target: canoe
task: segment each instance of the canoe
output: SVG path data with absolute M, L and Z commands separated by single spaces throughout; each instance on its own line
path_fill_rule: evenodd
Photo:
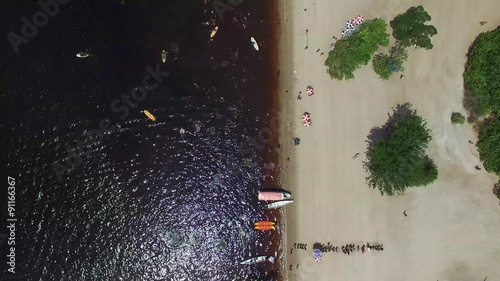
M 265 206 L 266 209 L 272 209 L 281 207 L 288 204 L 293 203 L 293 199 L 283 199 L 285 200 L 277 201 L 273 202 L 266 205 Z
M 263 262 L 267 261 L 267 260 L 271 262 L 271 263 L 274 262 L 274 258 L 273 256 L 269 256 L 261 255 L 262 256 L 257 256 L 249 258 L 240 262 L 240 264 L 254 264 Z
M 164 63 L 166 62 L 167 54 L 165 50 L 162 50 L 161 57 L 162 62 Z
M 91 54 L 83 52 L 80 52 L 75 55 L 79 58 L 85 58 L 89 56 Z
M 291 195 L 291 193 L 287 191 L 277 190 L 273 191 L 259 191 L 258 194 L 258 200 L 263 201 L 276 201 L 285 199 L 290 197 Z
M 259 47 L 257 42 L 254 37 L 251 37 L 250 42 L 251 40 L 251 43 L 256 50 L 259 51 Z
M 254 223 L 255 226 L 260 225 L 275 225 L 275 222 L 267 220 L 265 221 L 258 221 Z
M 256 230 L 266 231 L 269 230 L 273 230 L 275 229 L 275 225 L 255 225 L 254 228 Z
M 156 121 L 156 117 L 147 110 L 144 110 L 143 112 L 147 117 L 153 121 Z
M 210 38 L 213 38 L 216 34 L 218 30 L 218 26 L 217 26 L 211 31 L 210 36 Z

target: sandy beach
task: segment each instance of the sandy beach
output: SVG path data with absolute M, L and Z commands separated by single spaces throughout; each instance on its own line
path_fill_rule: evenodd
M 291 191 L 296 202 L 285 207 L 286 219 L 286 252 L 285 280 L 356 280 L 411 281 L 434 280 L 444 281 L 475 280 L 500 280 L 500 204 L 491 189 L 498 178 L 474 167 L 481 165 L 475 145 L 476 135 L 470 124 L 458 126 L 450 123 L 450 114 L 454 111 L 466 113 L 462 106 L 463 86 L 462 76 L 467 49 L 478 34 L 500 25 L 498 14 L 498 0 L 462 1 L 392 1 L 385 0 L 339 1 L 317 0 L 310 1 L 282 0 L 281 15 L 283 21 L 281 71 L 283 80 L 280 88 L 283 118 L 282 141 L 284 145 L 281 161 L 285 167 L 282 176 L 283 187 Z M 435 47 L 430 51 L 409 49 L 409 60 L 405 63 L 404 80 L 395 75 L 387 81 L 380 80 L 372 69 L 371 62 L 355 72 L 355 79 L 348 81 L 330 80 L 324 64 L 333 35 L 339 38 L 346 21 L 360 14 L 369 19 L 380 17 L 388 22 L 412 6 L 422 5 L 432 17 L 432 23 L 439 33 L 431 39 Z M 381 196 L 379 191 L 366 186 L 364 164 L 366 148 L 365 140 L 370 129 L 386 122 L 387 115 L 396 104 L 410 102 L 418 114 L 426 120 L 433 137 L 427 153 L 438 165 L 439 175 L 437 182 L 424 188 L 411 188 L 402 196 Z M 311 252 L 314 242 L 329 243 L 340 247 L 348 243 L 361 244 L 366 242 L 384 244 L 384 251 L 356 252 L 349 254 L 325 252 L 321 262 L 315 262 Z M 312 126 L 308 128 L 301 125 L 300 116 L 306 111 L 311 114 Z M 305 93 L 307 85 L 314 85 L 315 95 L 309 97 Z M 307 250 L 295 249 L 289 254 L 295 243 L 307 244 Z M 291 145 L 294 137 L 302 139 L 299 146 Z M 302 90 L 302 100 L 297 100 L 298 92 Z M 489 21 L 482 27 L 479 21 Z M 352 159 L 357 152 L 359 157 Z

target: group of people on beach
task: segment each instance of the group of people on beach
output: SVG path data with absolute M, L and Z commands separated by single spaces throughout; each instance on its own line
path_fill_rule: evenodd
M 294 247 L 292 249 L 293 252 L 293 249 L 300 249 L 307 250 L 307 244 L 299 243 L 294 243 Z
M 340 247 L 340 250 L 345 254 L 351 255 L 349 254 L 355 251 L 362 251 L 363 254 L 366 251 L 376 250 L 379 251 L 383 251 L 383 244 L 370 245 L 369 243 L 359 245 L 358 243 L 357 245 L 353 243 L 351 244 L 347 244 Z M 320 248 L 321 252 L 339 252 L 339 246 L 335 246 L 330 244 L 330 242 L 329 241 L 327 245 L 321 244 Z

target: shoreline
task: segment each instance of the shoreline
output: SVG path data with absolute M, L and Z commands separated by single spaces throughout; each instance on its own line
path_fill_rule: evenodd
M 294 120 L 296 110 L 293 97 L 296 91 L 295 79 L 292 77 L 294 64 L 294 38 L 292 33 L 294 25 L 293 16 L 293 11 L 294 3 L 281 0 L 278 4 L 278 8 L 280 12 L 280 16 L 283 20 L 279 33 L 279 68 L 283 74 L 280 79 L 278 89 L 279 105 L 281 109 L 281 124 L 280 141 L 282 149 L 280 152 L 280 161 L 281 172 L 279 176 L 283 188 L 291 192 L 293 199 L 296 191 L 295 181 L 296 163 L 296 158 L 293 149 L 292 138 L 297 126 Z M 290 244 L 289 241 L 294 241 L 296 236 L 295 226 L 290 219 L 290 215 L 294 210 L 295 201 L 293 204 L 287 206 L 282 209 L 282 223 L 284 227 L 283 238 L 282 243 L 283 247 L 283 251 L 282 255 L 280 280 L 290 280 L 288 274 L 288 264 Z

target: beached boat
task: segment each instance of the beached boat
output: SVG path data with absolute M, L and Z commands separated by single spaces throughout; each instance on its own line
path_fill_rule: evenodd
M 265 221 L 258 221 L 254 223 L 254 229 L 257 230 L 265 231 L 268 230 L 274 230 L 275 228 L 275 222 L 267 220 Z
M 150 120 L 155 121 L 156 121 L 156 117 L 147 110 L 144 110 L 143 112 Z
M 258 51 L 259 51 L 259 47 L 257 42 L 254 37 L 251 37 L 250 41 L 251 41 L 252 46 Z
M 86 58 L 91 54 L 84 52 L 80 52 L 75 55 L 79 58 Z
M 165 63 L 167 58 L 167 52 L 164 50 L 162 50 L 161 57 L 162 62 Z
M 276 201 L 285 199 L 291 197 L 291 193 L 287 191 L 281 190 L 260 190 L 258 193 L 258 200 L 263 201 Z
M 240 262 L 240 264 L 252 264 L 261 263 L 261 262 L 270 261 L 272 264 L 274 261 L 274 257 L 272 256 L 260 255 L 262 256 L 257 256 L 249 258 Z
M 273 230 L 275 229 L 275 225 L 255 225 L 254 228 L 255 230 L 259 230 L 264 231 Z
M 275 225 L 275 222 L 268 220 L 260 220 L 262 221 L 258 221 L 253 224 L 255 225 Z
M 283 200 L 277 201 L 270 203 L 266 205 L 265 206 L 266 209 L 271 209 L 278 208 L 291 203 L 293 202 L 293 199 L 285 199 Z
M 211 31 L 210 36 L 210 38 L 213 38 L 216 34 L 218 30 L 218 26 L 217 26 Z

